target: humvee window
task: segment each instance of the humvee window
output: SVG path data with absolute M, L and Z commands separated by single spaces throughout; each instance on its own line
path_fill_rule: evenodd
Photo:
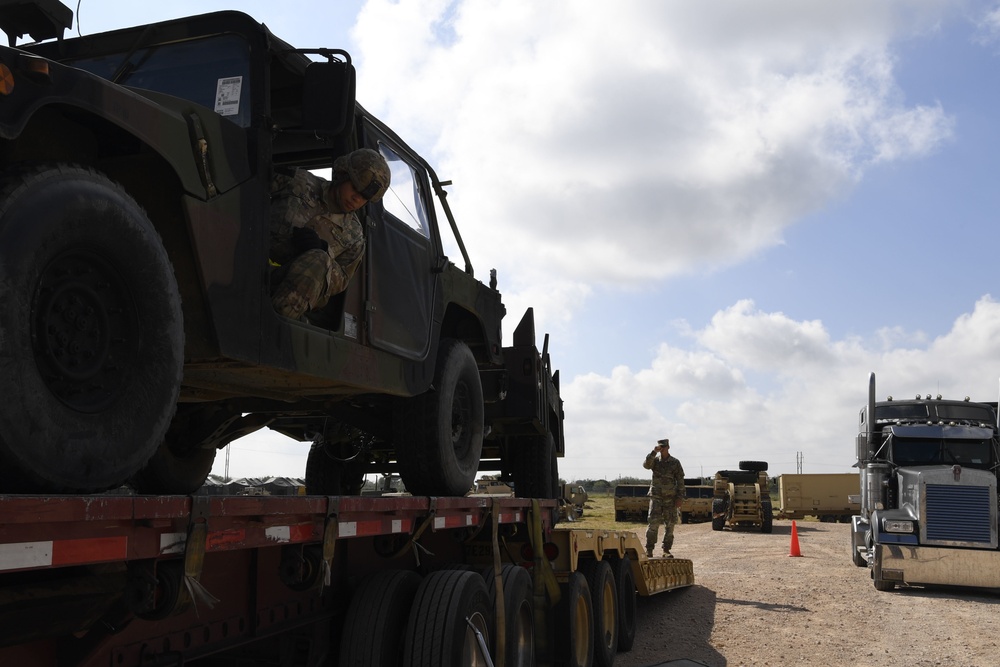
M 425 201 L 421 191 L 415 170 L 405 162 L 388 146 L 381 144 L 379 148 L 389 165 L 391 172 L 391 185 L 389 191 L 383 199 L 385 211 L 406 225 L 418 232 L 425 237 L 429 237 L 429 228 L 427 217 Z

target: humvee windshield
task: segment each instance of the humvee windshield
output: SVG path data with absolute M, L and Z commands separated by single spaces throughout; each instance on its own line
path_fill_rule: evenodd
M 65 63 L 109 80 L 130 87 L 159 92 L 186 99 L 213 110 L 241 127 L 250 127 L 250 51 L 247 41 L 236 34 L 224 34 L 138 49 L 132 55 L 117 53 L 73 60 Z

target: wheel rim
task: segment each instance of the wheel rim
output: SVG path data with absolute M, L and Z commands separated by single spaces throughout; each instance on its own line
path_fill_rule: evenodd
M 128 286 L 111 264 L 96 254 L 88 251 L 71 251 L 59 255 L 42 271 L 33 303 L 33 338 L 35 345 L 35 358 L 45 385 L 65 405 L 80 412 L 97 413 L 107 408 L 121 397 L 128 380 L 128 369 L 133 368 L 138 356 L 137 314 Z
M 603 642 L 606 647 L 612 650 L 616 649 L 615 643 L 614 630 L 617 625 L 617 619 L 615 615 L 616 602 L 614 589 L 609 578 L 603 587 L 602 598 L 603 596 L 602 613 L 602 626 L 604 630 Z
M 471 432 L 470 424 L 472 417 L 471 394 L 468 386 L 464 381 L 456 384 L 452 410 L 451 438 L 452 446 L 459 460 L 464 460 L 471 448 Z
M 462 665 L 467 665 L 471 667 L 487 667 L 488 664 L 479 643 L 475 629 L 482 633 L 483 639 L 487 646 L 489 645 L 489 628 L 486 618 L 480 613 L 476 612 L 471 615 L 466 623 L 465 640 L 463 644 L 463 648 Z
M 532 654 L 534 645 L 533 634 L 533 617 L 529 601 L 522 601 L 515 618 L 514 638 L 508 648 L 514 655 L 506 655 L 506 662 L 513 667 L 525 667 L 532 664 Z

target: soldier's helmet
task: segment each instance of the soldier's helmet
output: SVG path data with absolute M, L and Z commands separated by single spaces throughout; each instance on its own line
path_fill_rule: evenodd
M 389 187 L 391 176 L 389 166 L 381 154 L 371 149 L 363 148 L 336 159 L 333 166 L 334 173 L 340 172 L 346 175 L 352 183 L 356 191 L 369 201 L 379 201 Z

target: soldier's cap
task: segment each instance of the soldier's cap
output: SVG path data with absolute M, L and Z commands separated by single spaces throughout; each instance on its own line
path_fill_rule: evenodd
M 341 172 L 346 174 L 357 192 L 368 201 L 379 201 L 389 187 L 391 178 L 390 170 L 386 161 L 382 155 L 376 151 L 367 148 L 363 148 L 354 151 L 348 155 L 337 158 L 333 166 L 334 172 Z
M 665 438 L 657 441 L 659 445 L 669 446 L 669 439 Z

